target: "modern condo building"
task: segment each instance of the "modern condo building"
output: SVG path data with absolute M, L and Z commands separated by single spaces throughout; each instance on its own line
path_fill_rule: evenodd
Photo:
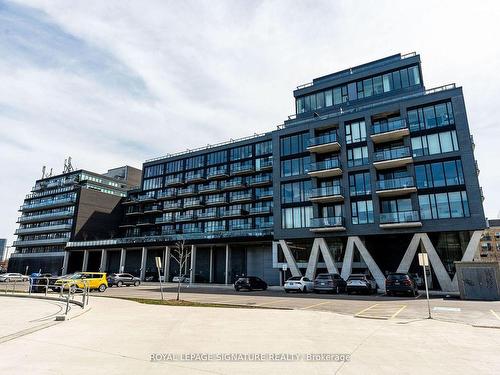
M 384 273 L 389 271 L 420 272 L 415 260 L 417 251 L 427 251 L 432 265 L 431 286 L 445 290 L 456 290 L 454 261 L 473 259 L 482 231 L 486 226 L 472 138 L 469 130 L 462 89 L 452 84 L 431 89 L 425 88 L 419 55 L 395 55 L 315 79 L 293 91 L 297 111 L 275 130 L 265 134 L 150 160 L 143 164 L 142 188 L 129 194 L 122 204 L 125 211 L 119 227 L 120 236 L 96 241 L 70 241 L 67 245 L 67 272 L 90 267 L 85 260 L 92 256 L 101 270 L 134 272 L 144 278 L 155 278 L 154 256 L 161 256 L 170 277 L 178 272 L 168 254 L 178 241 L 184 240 L 191 250 L 191 262 L 182 273 L 190 273 L 192 282 L 231 283 L 237 275 L 257 275 L 272 284 L 279 284 L 285 276 L 304 274 L 312 278 L 317 271 L 339 272 L 345 279 L 353 272 L 371 272 L 381 289 L 384 285 Z

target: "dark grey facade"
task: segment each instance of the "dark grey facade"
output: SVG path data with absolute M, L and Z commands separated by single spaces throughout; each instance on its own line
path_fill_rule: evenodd
M 288 274 L 313 273 L 318 269 L 341 270 L 343 277 L 355 270 L 377 273 L 380 287 L 383 271 L 401 270 L 418 272 L 411 254 L 418 249 L 437 253 L 433 274 L 437 286 L 447 290 L 452 287 L 454 271 L 453 261 L 469 257 L 468 249 L 486 224 L 482 204 L 482 195 L 462 90 L 453 84 L 427 90 L 424 84 L 419 54 L 399 54 L 319 78 L 294 90 L 297 111 L 274 131 L 246 139 L 154 159 L 143 164 L 142 188 L 130 195 L 123 203 L 125 211 L 118 238 L 100 242 L 70 242 L 67 247 L 73 252 L 88 249 L 121 249 L 135 248 L 141 250 L 140 276 L 145 276 L 148 249 L 156 248 L 167 261 L 168 248 L 183 239 L 197 251 L 192 265 L 201 264 L 198 258 L 208 260 L 202 276 L 193 271 L 192 278 L 214 283 L 214 247 L 226 247 L 225 282 L 231 281 L 236 275 L 252 273 L 278 283 L 282 265 L 287 264 Z M 232 259 L 229 248 L 239 249 L 238 261 Z M 259 245 L 267 250 L 262 253 L 251 249 Z M 102 268 L 110 269 L 102 260 Z

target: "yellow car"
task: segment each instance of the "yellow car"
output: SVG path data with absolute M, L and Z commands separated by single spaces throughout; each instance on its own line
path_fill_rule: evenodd
M 56 286 L 62 286 L 64 289 L 71 288 L 74 290 L 79 289 L 84 289 L 87 284 L 90 290 L 98 290 L 99 292 L 103 292 L 107 289 L 108 285 L 107 280 L 106 273 L 90 272 L 80 272 L 75 274 L 68 278 L 64 278 L 58 279 L 55 283 Z

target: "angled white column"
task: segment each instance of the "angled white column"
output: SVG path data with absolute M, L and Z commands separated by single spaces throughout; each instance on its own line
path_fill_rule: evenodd
M 415 233 L 405 253 L 401 262 L 398 267 L 397 272 L 400 273 L 407 273 L 409 270 L 419 246 L 421 240 L 421 236 L 423 236 L 419 233 Z
M 299 269 L 295 260 L 285 240 L 279 240 L 279 243 L 283 252 L 292 276 L 302 276 L 302 274 Z
M 141 261 L 140 276 L 140 280 L 143 281 L 145 280 L 146 265 L 147 255 L 147 248 L 144 247 L 142 248 Z
M 82 271 L 87 271 L 88 264 L 89 250 L 84 250 L 83 255 Z
M 324 238 L 316 238 L 313 243 L 313 244 L 306 271 L 305 276 L 312 280 L 314 277 L 315 272 L 317 268 L 320 250 L 322 255 L 325 262 L 326 267 L 329 273 L 339 273 L 332 256 L 330 252 L 327 244 Z
M 447 271 L 446 270 L 428 236 L 425 232 L 421 238 L 422 244 L 426 251 L 428 255 L 429 262 L 439 282 L 442 291 L 448 292 L 455 291 L 453 287 L 452 282 Z
M 107 255 L 107 251 L 103 249 L 101 251 L 101 260 L 99 270 L 99 272 L 105 272 L 106 268 Z
M 122 273 L 123 273 L 125 268 L 126 252 L 124 248 L 122 248 L 121 251 L 120 257 L 120 261 L 119 272 Z
M 349 277 L 352 272 L 352 267 L 354 251 L 354 241 L 353 237 L 348 237 L 345 254 L 344 255 L 342 267 L 341 272 L 341 276 L 345 281 Z
M 63 265 L 62 270 L 62 275 L 66 275 L 68 270 L 68 266 L 70 253 L 67 249 L 64 253 Z
M 473 261 L 474 257 L 479 245 L 480 239 L 482 235 L 482 231 L 474 231 L 472 236 L 466 249 L 461 260 L 462 261 Z M 452 281 L 453 288 L 458 291 L 458 282 L 456 272 L 455 274 Z
M 192 284 L 195 282 L 195 278 L 196 258 L 196 247 L 195 245 L 191 245 L 191 249 L 190 266 L 190 284 Z

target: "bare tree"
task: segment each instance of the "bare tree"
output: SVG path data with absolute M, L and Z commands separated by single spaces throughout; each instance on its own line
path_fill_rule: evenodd
M 177 296 L 176 300 L 179 301 L 180 295 L 181 280 L 182 276 L 182 271 L 186 264 L 189 258 L 190 254 L 190 250 L 188 250 L 185 244 L 185 240 L 176 243 L 176 244 L 172 249 L 170 254 L 171 258 L 175 260 L 178 263 L 179 267 L 178 281 Z

